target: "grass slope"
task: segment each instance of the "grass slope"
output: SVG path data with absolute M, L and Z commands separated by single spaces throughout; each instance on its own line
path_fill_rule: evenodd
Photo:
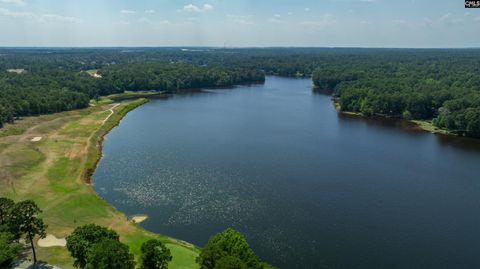
M 141 244 L 148 239 L 157 238 L 167 243 L 173 254 L 173 259 L 169 268 L 177 269 L 186 268 L 199 268 L 195 263 L 195 258 L 198 254 L 198 248 L 188 243 L 146 231 L 127 219 L 125 215 L 115 209 L 95 193 L 91 186 L 85 183 L 101 155 L 101 141 L 106 133 L 115 126 L 128 111 L 144 103 L 144 99 L 122 103 L 114 109 L 114 114 L 102 125 L 103 120 L 109 115 L 113 104 L 98 104 L 86 109 L 34 117 L 29 117 L 0 129 L 0 196 L 9 197 L 17 201 L 31 199 L 38 203 L 43 210 L 43 217 L 48 227 L 47 232 L 58 237 L 66 237 L 76 226 L 94 223 L 112 228 L 120 234 L 122 242 L 126 243 L 138 259 Z M 65 247 L 53 247 L 51 248 L 38 248 L 38 258 L 63 268 L 72 268 L 73 261 Z M 39 136 L 43 138 L 38 142 L 32 142 L 31 138 Z

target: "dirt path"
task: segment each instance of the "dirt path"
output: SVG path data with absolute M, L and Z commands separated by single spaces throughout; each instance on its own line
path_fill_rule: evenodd
M 102 122 L 102 125 L 105 124 L 105 123 L 114 113 L 113 109 L 120 105 L 121 104 L 116 104 L 109 109 L 110 113 Z

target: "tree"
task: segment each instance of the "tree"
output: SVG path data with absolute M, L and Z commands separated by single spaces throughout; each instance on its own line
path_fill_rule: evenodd
M 6 224 L 7 220 L 7 219 L 14 204 L 13 200 L 4 197 L 0 197 L 0 225 L 2 225 Z
M 227 264 L 231 264 L 235 258 L 240 260 L 247 268 L 267 268 L 266 264 L 262 263 L 258 257 L 254 254 L 243 235 L 233 229 L 230 228 L 210 238 L 208 242 L 201 252 L 197 260 L 200 265 L 201 269 L 219 269 L 216 264 L 220 262 Z
M 142 256 L 142 262 L 141 269 L 168 269 L 168 264 L 172 259 L 170 251 L 161 241 L 154 239 L 151 240 L 149 240 L 142 244 L 141 248 Z
M 402 113 L 402 117 L 407 120 L 408 120 L 412 119 L 412 114 L 407 110 L 406 110 Z
M 87 263 L 85 268 L 90 269 L 132 269 L 135 267 L 135 263 L 133 254 L 129 253 L 128 247 L 117 240 L 111 239 L 103 239 L 100 243 L 94 244 L 88 252 L 87 259 Z
M 214 269 L 248 269 L 248 268 L 242 260 L 240 260 L 240 258 L 233 256 L 224 256 L 217 261 L 215 266 Z
M 14 242 L 13 235 L 7 232 L 0 232 L 0 268 L 11 268 L 11 266 L 13 262 L 18 256 L 20 252 L 21 248 L 20 244 Z
M 19 232 L 19 234 L 25 234 L 30 244 L 32 251 L 34 261 L 34 265 L 37 261 L 36 254 L 33 239 L 37 234 L 40 238 L 44 238 L 46 234 L 45 230 L 47 226 L 44 223 L 42 219 L 37 216 L 42 212 L 39 208 L 34 202 L 30 200 L 26 200 L 18 203 L 13 206 L 11 211 L 9 223 L 13 229 Z
M 117 233 L 110 229 L 100 226 L 93 224 L 89 224 L 82 226 L 78 227 L 74 230 L 72 234 L 66 237 L 67 244 L 67 248 L 70 252 L 73 258 L 75 259 L 74 264 L 75 267 L 85 268 L 87 262 L 87 258 L 89 250 L 93 245 L 98 243 L 106 239 L 109 239 L 118 241 L 119 237 Z

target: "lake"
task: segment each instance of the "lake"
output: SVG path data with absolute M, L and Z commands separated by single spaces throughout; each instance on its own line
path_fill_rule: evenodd
M 188 241 L 203 247 L 210 236 L 231 226 L 243 233 L 254 250 L 262 259 L 281 268 L 389 268 L 480 268 L 480 140 L 441 136 L 419 131 L 404 122 L 392 120 L 368 120 L 339 115 L 328 95 L 313 93 L 310 79 L 268 77 L 264 85 L 240 86 L 230 89 L 207 90 L 200 93 L 176 95 L 164 100 L 153 100 L 129 113 L 105 138 L 103 156 L 94 175 L 94 189 L 105 199 L 126 214 L 146 214 L 150 217 L 141 224 L 146 229 Z

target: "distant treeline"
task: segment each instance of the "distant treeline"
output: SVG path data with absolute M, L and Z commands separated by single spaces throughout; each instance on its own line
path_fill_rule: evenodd
M 255 69 L 233 68 L 228 68 L 201 66 L 186 64 L 140 63 L 133 64 L 111 65 L 98 72 L 103 78 L 99 80 L 100 90 L 100 95 L 104 95 L 126 91 L 140 91 L 151 90 L 173 92 L 177 92 L 184 89 L 196 89 L 210 87 L 222 87 L 245 83 L 264 82 L 265 76 L 263 72 Z
M 313 82 L 317 88 L 333 90 L 342 111 L 348 111 L 359 112 L 366 116 L 378 115 L 383 116 L 401 117 L 406 119 L 433 120 L 434 125 L 462 135 L 480 137 L 480 64 L 480 50 L 426 50 L 398 53 L 380 53 L 376 55 L 363 55 L 352 57 L 338 57 L 320 65 L 313 73 Z
M 11 122 L 17 117 L 23 116 L 45 114 L 87 107 L 89 103 L 90 97 L 94 95 L 97 88 L 96 83 L 88 74 L 75 74 L 70 72 L 58 71 L 36 74 L 28 72 L 22 74 L 10 73 L 4 71 L 0 73 L 0 128 L 4 123 Z
M 250 69 L 232 66 L 222 67 L 218 65 L 202 65 L 178 62 L 144 62 L 140 63 L 140 59 L 132 58 L 132 63 L 116 63 L 116 54 L 112 54 L 110 59 L 96 52 L 86 53 L 76 52 L 72 54 L 65 53 L 61 50 L 55 53 L 41 54 L 42 51 L 19 50 L 13 55 L 0 56 L 0 90 L 0 127 L 18 117 L 51 113 L 87 107 L 90 100 L 105 95 L 122 92 L 126 90 L 133 91 L 153 90 L 171 92 L 175 92 L 187 89 L 198 88 L 231 86 L 236 84 L 264 82 L 265 78 L 264 72 L 258 69 Z M 84 72 L 85 67 L 101 67 L 98 72 L 103 78 L 95 78 Z M 100 57 L 100 64 L 93 60 L 95 55 Z M 129 62 L 120 56 L 121 62 Z M 82 60 L 90 59 L 88 65 Z M 22 70 L 17 73 L 10 69 Z
M 262 82 L 265 75 L 276 75 L 294 77 L 312 77 L 317 88 L 333 90 L 342 110 L 360 112 L 367 116 L 376 115 L 432 120 L 436 126 L 469 136 L 480 136 L 480 49 L 371 49 L 349 48 L 342 49 L 326 48 L 254 48 L 248 49 L 170 48 L 40 49 L 26 48 L 22 49 L 0 49 L 0 125 L 21 116 L 42 114 L 79 108 L 88 106 L 89 100 L 100 96 L 126 91 L 154 90 L 174 92 L 184 89 L 231 86 L 236 84 Z M 84 71 L 98 69 L 102 79 L 93 78 Z M 23 74 L 9 73 L 8 69 L 24 69 Z

